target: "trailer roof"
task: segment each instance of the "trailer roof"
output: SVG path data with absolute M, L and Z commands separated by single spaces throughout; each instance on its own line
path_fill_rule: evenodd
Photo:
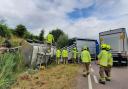
M 90 41 L 98 41 L 94 39 L 82 38 L 76 38 L 74 39 L 79 40 Z
M 119 28 L 117 29 L 116 29 L 111 30 L 102 32 L 98 33 L 101 35 L 105 35 L 118 33 L 124 32 L 125 34 L 126 32 L 125 28 Z

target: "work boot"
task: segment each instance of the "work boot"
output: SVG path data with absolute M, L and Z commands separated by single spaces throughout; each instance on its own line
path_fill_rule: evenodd
M 105 81 L 101 80 L 102 79 L 99 79 L 99 83 L 104 84 L 105 84 Z
M 106 81 L 110 81 L 112 80 L 108 77 L 105 77 Z
M 87 73 L 84 72 L 83 75 L 85 77 L 87 77 Z
M 87 74 L 88 75 L 91 73 L 88 71 Z

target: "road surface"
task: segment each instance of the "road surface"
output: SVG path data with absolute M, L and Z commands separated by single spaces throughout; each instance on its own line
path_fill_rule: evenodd
M 110 82 L 107 81 L 105 85 L 100 84 L 98 83 L 99 75 L 99 70 L 98 66 L 94 63 L 92 63 L 91 68 L 91 72 L 89 76 L 85 77 L 82 76 L 82 66 L 80 70 L 79 69 L 79 74 L 76 79 L 76 87 L 73 89 L 128 89 L 128 67 L 113 67 L 112 70 L 112 81 Z

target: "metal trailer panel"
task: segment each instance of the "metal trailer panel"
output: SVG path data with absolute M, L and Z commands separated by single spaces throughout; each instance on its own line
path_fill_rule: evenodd
M 85 46 L 89 47 L 90 52 L 93 54 L 97 53 L 96 52 L 96 47 L 95 42 L 91 41 L 85 41 L 77 40 L 76 44 L 77 42 L 77 47 L 78 51 L 82 51 L 80 50 Z
M 100 43 L 100 44 L 105 43 L 111 45 L 112 51 L 111 51 L 113 55 L 114 65 L 125 65 L 125 67 L 128 63 L 128 43 L 127 36 L 125 28 L 120 28 L 118 29 L 112 30 L 99 33 Z
M 120 53 L 124 51 L 127 51 L 127 37 L 126 32 L 124 28 L 119 28 L 121 29 L 109 30 L 111 31 L 102 32 L 99 34 L 100 40 L 100 44 L 105 43 L 110 44 L 112 48 L 112 52 L 115 52 Z
M 127 53 L 128 51 L 128 37 L 127 39 Z
M 34 46 L 33 44 L 33 50 L 31 58 L 31 65 L 36 65 L 37 55 L 37 54 L 39 50 L 39 46 Z
M 21 52 L 23 56 L 25 62 L 25 66 L 26 65 L 30 66 L 31 62 L 31 58 L 33 50 L 33 46 L 28 43 L 29 42 L 23 41 L 25 42 L 22 42 Z
M 117 52 L 121 53 L 121 51 L 124 51 L 123 46 L 123 40 L 120 39 L 120 33 L 116 33 L 118 34 L 114 34 L 108 35 L 100 36 L 100 40 L 101 39 L 103 40 L 99 42 L 101 42 L 101 44 L 105 43 L 110 45 L 112 49 L 113 52 Z
M 32 43 L 32 44 L 25 41 L 23 42 L 22 43 L 21 52 L 22 52 L 24 60 L 25 60 L 25 64 L 31 67 L 33 67 L 39 64 L 40 62 L 40 64 L 43 63 L 44 63 L 44 64 L 48 62 L 48 58 L 47 60 L 48 57 L 49 59 L 50 55 L 55 55 L 55 48 L 56 47 L 52 46 L 51 51 L 51 53 L 46 53 L 47 47 L 47 45 L 43 44 L 37 44 L 33 43 L 35 44 Z M 41 57 L 37 58 L 37 54 L 41 54 Z
M 105 35 L 118 33 L 124 32 L 125 34 L 126 32 L 125 28 L 120 28 L 112 30 L 111 30 L 98 33 L 101 35 Z
M 96 41 L 94 40 L 85 40 L 77 39 L 76 41 L 76 45 L 79 52 L 81 52 L 81 49 L 85 46 L 87 46 L 89 48 L 91 56 L 94 58 L 96 58 Z

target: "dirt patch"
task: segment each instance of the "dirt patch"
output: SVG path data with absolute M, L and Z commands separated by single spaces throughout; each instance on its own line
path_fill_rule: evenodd
M 73 64 L 69 64 L 67 65 L 58 65 L 54 67 L 44 70 L 42 70 L 37 73 L 32 75 L 28 74 L 25 74 L 27 73 L 21 75 L 17 80 L 17 81 L 12 87 L 12 89 L 72 89 L 72 85 L 73 87 L 75 83 L 74 80 L 75 76 L 76 77 L 79 67 L 78 65 Z

